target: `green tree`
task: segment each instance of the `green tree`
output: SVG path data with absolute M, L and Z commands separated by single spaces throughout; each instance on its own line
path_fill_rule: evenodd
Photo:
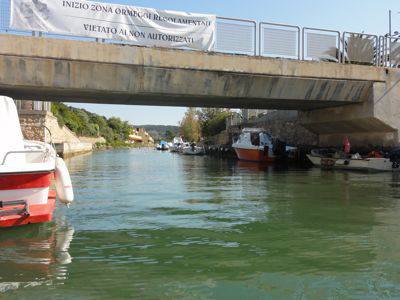
M 221 132 L 226 129 L 226 119 L 232 115 L 231 111 L 227 109 L 215 108 L 202 108 L 198 113 L 198 117 L 200 122 L 202 135 L 205 137 L 210 137 L 220 133 Z
M 200 140 L 201 136 L 201 130 L 197 112 L 195 108 L 188 108 L 188 109 L 180 124 L 180 128 L 181 134 L 187 141 L 193 142 L 197 142 Z
M 72 131 L 78 135 L 94 137 L 102 136 L 106 139 L 107 143 L 114 145 L 124 145 L 132 130 L 132 126 L 127 122 L 115 117 L 108 119 L 103 116 L 91 113 L 83 109 L 79 109 L 68 106 L 62 103 L 53 103 L 51 111 L 58 120 L 60 126 L 65 125 Z
M 176 135 L 172 130 L 168 130 L 165 132 L 165 136 L 168 141 L 172 141 Z

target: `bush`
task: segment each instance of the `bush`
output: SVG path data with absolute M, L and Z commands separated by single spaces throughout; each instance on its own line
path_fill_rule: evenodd
M 51 110 L 53 114 L 57 119 L 60 126 L 67 126 L 72 131 L 78 135 L 92 137 L 98 137 L 100 136 L 106 138 L 107 144 L 114 145 L 123 145 L 128 138 L 130 133 L 132 130 L 132 126 L 127 122 L 115 117 L 108 119 L 103 116 L 91 113 L 83 109 L 81 109 L 70 107 L 62 103 L 53 103 Z

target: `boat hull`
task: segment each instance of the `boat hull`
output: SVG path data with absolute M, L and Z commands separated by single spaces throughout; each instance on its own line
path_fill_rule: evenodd
M 0 228 L 19 226 L 38 223 L 43 223 L 52 221 L 54 211 L 56 206 L 56 193 L 54 190 L 50 190 L 48 194 L 48 198 L 46 203 L 42 204 L 37 204 L 29 205 L 29 215 L 14 215 L 4 216 L 0 217 Z M 6 209 L 14 209 L 19 208 L 16 206 L 14 207 L 9 207 Z
M 186 148 L 185 147 L 182 151 L 183 156 L 184 155 L 201 156 L 205 154 L 205 152 L 203 148 L 199 147 L 197 147 L 193 149 L 190 147 Z
M 239 159 L 239 160 L 257 162 L 274 162 L 276 157 L 272 157 L 268 155 L 269 154 L 264 151 L 265 150 L 253 149 L 235 148 L 235 151 Z
M 50 189 L 51 182 L 54 177 L 54 172 L 42 172 L 38 173 L 1 174 L 0 178 L 0 201 L 2 205 L 0 205 L 0 227 L 6 227 L 19 226 L 28 224 L 48 222 L 52 220 L 53 213 L 55 209 L 56 192 Z M 18 201 L 18 204 L 9 204 Z

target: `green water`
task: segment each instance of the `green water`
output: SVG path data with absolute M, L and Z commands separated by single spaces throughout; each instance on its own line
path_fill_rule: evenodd
M 265 168 L 249 163 L 235 163 L 204 157 L 186 157 L 149 150 L 123 150 L 97 153 L 68 160 L 76 192 L 76 203 L 69 209 L 59 206 L 54 223 L 0 231 L 0 299 L 222 299 L 391 299 L 400 297 L 400 179 L 398 174 L 370 174 L 321 171 L 317 169 Z

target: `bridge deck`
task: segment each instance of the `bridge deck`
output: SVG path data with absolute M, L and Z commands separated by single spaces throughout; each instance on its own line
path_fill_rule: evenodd
M 0 93 L 18 98 L 59 101 L 143 105 L 251 108 L 308 110 L 363 102 L 370 98 L 373 82 L 384 82 L 386 78 L 385 70 L 379 67 L 317 62 L 311 62 L 222 54 L 214 54 L 190 51 L 152 48 L 46 38 L 37 38 L 8 35 L 0 35 Z

